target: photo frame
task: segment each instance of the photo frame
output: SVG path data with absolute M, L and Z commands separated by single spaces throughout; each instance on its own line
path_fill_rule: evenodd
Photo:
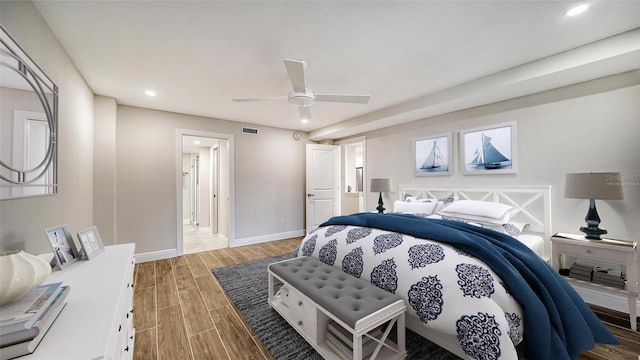
M 464 175 L 487 174 L 513 174 L 517 173 L 517 147 L 516 122 L 510 122 L 484 127 L 471 129 L 460 132 L 460 144 L 461 170 Z
M 54 268 L 61 270 L 78 260 L 80 257 L 76 245 L 66 224 L 62 224 L 45 230 L 46 235 L 54 255 L 51 263 Z
M 104 246 L 96 226 L 91 227 L 77 233 L 78 238 L 83 250 L 84 256 L 88 260 L 92 259 L 104 251 Z
M 440 135 L 413 139 L 413 153 L 414 157 L 413 162 L 414 172 L 414 176 L 428 176 L 451 175 L 453 167 L 452 160 L 452 133 L 449 133 Z

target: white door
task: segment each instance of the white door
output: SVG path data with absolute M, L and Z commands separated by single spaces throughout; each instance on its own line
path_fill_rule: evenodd
M 211 232 L 213 235 L 218 233 L 218 186 L 219 181 L 218 176 L 219 176 L 218 165 L 218 147 L 211 147 L 211 189 L 210 205 L 211 211 L 211 220 L 210 218 Z
M 340 147 L 336 145 L 328 145 L 306 144 L 306 197 L 307 201 L 306 214 L 306 228 L 307 234 L 331 217 L 340 215 Z
M 16 110 L 14 112 L 14 122 L 13 167 L 22 170 L 33 169 L 40 164 L 45 157 L 49 146 L 49 128 L 47 120 L 44 113 Z M 51 184 L 51 175 L 48 169 L 43 176 L 30 184 L 35 186 L 23 187 L 13 187 L 13 196 L 30 196 L 46 194 L 48 190 L 46 187 L 39 187 L 34 185 L 44 185 Z M 25 176 L 26 180 L 32 180 L 39 171 L 34 173 L 29 173 Z

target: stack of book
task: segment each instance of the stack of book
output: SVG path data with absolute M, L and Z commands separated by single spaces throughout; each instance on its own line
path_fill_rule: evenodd
M 571 267 L 569 272 L 569 276 L 579 280 L 590 281 L 592 280 L 593 268 L 591 265 L 580 264 L 576 262 Z
M 620 271 L 615 271 L 611 269 L 600 268 L 596 267 L 594 270 L 592 282 L 596 283 L 617 288 L 624 289 L 625 285 L 625 278 L 624 274 Z
M 32 291 L 13 303 L 7 304 L 0 307 L 0 360 L 5 360 L 32 353 L 41 341 L 66 304 L 66 297 L 70 291 L 70 287 L 57 283 L 42 285 Z
M 353 359 L 353 334 L 332 320 L 330 320 L 327 327 L 326 340 L 327 346 L 329 347 L 341 358 L 345 360 L 349 360 Z M 362 338 L 363 347 L 362 352 L 362 358 L 364 359 L 373 353 L 378 343 L 378 342 L 364 335 Z M 378 339 L 382 334 L 382 325 L 369 332 L 369 335 Z

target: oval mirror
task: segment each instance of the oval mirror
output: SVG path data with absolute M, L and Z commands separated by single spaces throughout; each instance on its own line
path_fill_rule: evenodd
M 0 25 L 0 200 L 32 196 L 50 195 L 57 193 L 57 125 L 58 91 L 57 87 L 28 56 Z

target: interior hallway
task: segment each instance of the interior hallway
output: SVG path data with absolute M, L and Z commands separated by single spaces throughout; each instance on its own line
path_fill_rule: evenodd
M 199 233 L 195 226 L 186 223 L 183 227 L 183 253 L 188 254 L 224 248 L 228 248 L 228 239 L 224 236 L 219 234 Z

